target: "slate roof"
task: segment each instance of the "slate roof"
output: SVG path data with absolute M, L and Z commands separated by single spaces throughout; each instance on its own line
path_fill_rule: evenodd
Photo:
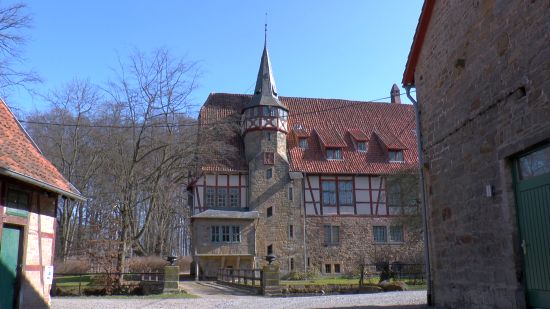
M 412 105 L 368 102 L 333 99 L 286 97 L 280 96 L 280 100 L 289 110 L 289 133 L 287 137 L 287 146 L 290 160 L 291 170 L 309 173 L 338 174 L 389 174 L 404 169 L 414 168 L 417 164 L 417 155 L 414 110 Z M 228 121 L 236 122 L 240 121 L 240 110 L 252 99 L 251 95 L 219 93 L 211 93 L 200 112 L 199 121 L 201 125 L 214 125 Z M 232 172 L 237 171 L 247 171 L 247 164 L 245 160 L 243 142 L 239 132 L 234 132 L 231 136 L 231 144 L 236 146 L 231 160 L 204 165 L 203 171 Z M 388 163 L 387 150 L 403 150 L 405 163 Z M 325 155 L 325 148 L 338 147 L 342 149 L 343 160 L 326 160 Z M 355 141 L 368 141 L 368 152 L 358 152 L 355 148 Z M 302 149 L 298 147 L 298 138 L 308 138 L 308 149 Z
M 222 210 L 208 209 L 204 211 L 191 217 L 193 219 L 199 218 L 202 219 L 239 219 L 250 220 L 255 219 L 260 217 L 258 211 L 246 211 Z
M 67 181 L 51 162 L 44 157 L 39 149 L 14 116 L 4 101 L 0 100 L 0 174 L 26 182 L 72 198 L 83 199 L 79 191 Z

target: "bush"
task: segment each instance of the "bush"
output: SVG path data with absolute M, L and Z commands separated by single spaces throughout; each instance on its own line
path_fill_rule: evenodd
M 128 272 L 135 273 L 163 272 L 164 268 L 168 263 L 166 260 L 158 256 L 149 256 L 145 257 L 133 257 L 127 260 Z
M 78 274 L 87 273 L 90 269 L 90 263 L 87 259 L 75 257 L 71 259 L 64 261 L 66 262 L 59 261 L 54 264 L 56 274 Z

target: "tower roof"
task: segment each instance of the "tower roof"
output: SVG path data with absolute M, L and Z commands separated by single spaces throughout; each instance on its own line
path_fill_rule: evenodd
M 286 109 L 286 108 L 279 100 L 270 62 L 267 46 L 267 42 L 264 42 L 264 47 L 259 70 L 258 72 L 256 84 L 254 94 L 252 100 L 244 107 L 247 108 L 254 106 L 275 106 L 280 107 Z

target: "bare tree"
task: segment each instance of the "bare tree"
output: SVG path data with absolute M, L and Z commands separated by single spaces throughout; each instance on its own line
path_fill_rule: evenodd
M 147 253 L 140 240 L 149 225 L 154 213 L 161 205 L 162 182 L 185 178 L 187 171 L 184 166 L 189 163 L 193 153 L 191 146 L 195 144 L 192 134 L 187 134 L 189 130 L 181 130 L 190 122 L 188 118 L 181 117 L 190 107 L 189 97 L 196 86 L 197 71 L 195 64 L 179 60 L 174 60 L 166 49 L 158 49 L 150 56 L 137 52 L 130 56 L 128 62 L 121 65 L 118 79 L 109 83 L 108 92 L 113 103 L 112 109 L 120 115 L 120 122 L 129 127 L 126 131 L 118 130 L 110 133 L 114 146 L 109 152 L 111 163 L 109 170 L 114 181 L 113 186 L 118 196 L 118 202 L 116 206 L 120 221 L 120 237 L 121 245 L 118 258 L 118 269 L 122 272 L 125 268 L 126 257 L 130 252 Z
M 23 61 L 22 48 L 26 42 L 25 31 L 30 28 L 32 19 L 26 11 L 27 7 L 22 3 L 17 3 L 8 6 L 0 7 L 0 93 L 6 95 L 10 87 L 17 86 L 21 86 L 29 90 L 28 85 L 40 81 L 40 79 L 36 73 L 32 71 L 26 71 L 18 69 L 14 63 Z

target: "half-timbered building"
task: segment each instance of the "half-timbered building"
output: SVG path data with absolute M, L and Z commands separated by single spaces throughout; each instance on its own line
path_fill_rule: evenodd
M 276 256 L 282 273 L 301 272 L 313 267 L 324 273 L 353 273 L 362 261 L 374 263 L 384 259 L 388 262 L 417 262 L 422 246 L 416 235 L 417 229 L 407 225 L 407 218 L 416 213 L 416 183 L 408 199 L 401 180 L 415 178 L 398 176 L 415 170 L 417 164 L 414 113 L 411 105 L 400 104 L 398 87 L 393 86 L 391 103 L 381 103 L 328 99 L 284 97 L 278 95 L 266 46 L 264 47 L 254 95 L 211 93 L 200 111 L 199 148 L 210 154 L 210 158 L 202 160 L 189 186 L 189 203 L 192 210 L 193 254 L 198 272 L 210 278 L 221 267 L 251 268 L 260 266 L 268 253 Z
M 80 200 L 84 200 L 80 194 L 42 154 L 37 146 L 28 135 L 4 102 L 0 99 L 0 268 L 0 308 L 50 308 L 50 292 L 53 276 L 53 265 L 56 223 L 56 206 L 59 197 Z

